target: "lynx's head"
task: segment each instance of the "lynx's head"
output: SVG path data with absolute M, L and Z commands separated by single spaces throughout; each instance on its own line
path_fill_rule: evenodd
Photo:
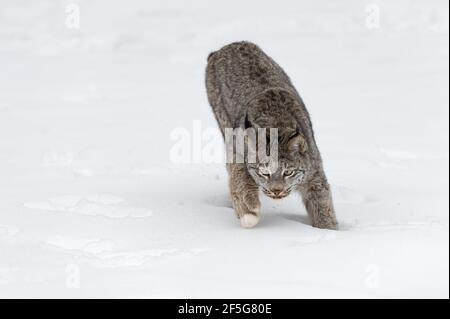
M 278 152 L 277 161 L 272 160 L 265 163 L 258 161 L 254 163 L 247 163 L 247 168 L 249 173 L 264 193 L 268 196 L 274 199 L 280 199 L 286 197 L 300 185 L 305 182 L 310 167 L 310 163 L 308 153 L 308 145 L 303 135 L 297 129 L 278 130 L 282 133 L 278 136 Z

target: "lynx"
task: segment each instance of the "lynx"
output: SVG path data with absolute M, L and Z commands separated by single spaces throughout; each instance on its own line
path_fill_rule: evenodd
M 336 230 L 338 226 L 329 185 L 324 172 L 321 156 L 315 141 L 313 130 L 309 115 L 301 98 L 283 69 L 255 44 L 244 41 L 229 44 L 217 51 L 209 54 L 206 71 L 206 87 L 209 101 L 223 136 L 226 129 L 271 128 L 278 128 L 278 162 L 276 166 L 266 162 L 227 163 L 227 170 L 229 174 L 229 188 L 232 204 L 242 227 L 251 229 L 259 222 L 261 206 L 259 196 L 260 190 L 272 199 L 281 199 L 296 191 L 300 193 L 313 227 Z

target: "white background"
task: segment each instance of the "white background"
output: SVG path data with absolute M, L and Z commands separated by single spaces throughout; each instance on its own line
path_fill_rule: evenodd
M 67 28 L 65 8 L 71 1 L 0 0 L 0 297 L 449 297 L 448 150 L 449 123 L 448 118 L 448 0 L 345 1 L 219 1 L 77 0 L 80 10 L 80 29 Z M 208 53 L 232 41 L 253 40 L 285 68 L 308 106 L 332 189 L 341 230 L 336 232 L 311 228 L 300 200 L 296 195 L 280 203 L 264 199 L 262 222 L 253 230 L 241 230 L 228 201 L 226 172 L 223 164 L 179 165 L 170 161 L 171 132 L 178 127 L 192 130 L 193 120 L 200 120 L 205 129 L 217 127 L 204 90 L 204 70 Z M 366 6 L 372 3 L 380 7 L 380 29 L 368 28 Z

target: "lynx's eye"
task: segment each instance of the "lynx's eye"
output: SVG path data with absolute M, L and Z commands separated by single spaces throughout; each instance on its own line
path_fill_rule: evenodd
M 260 170 L 262 169 L 258 170 L 259 171 L 257 172 L 259 176 L 260 174 L 260 176 L 266 178 L 267 180 L 270 176 L 269 172 L 265 170 Z
M 286 170 L 283 172 L 283 175 L 286 177 L 293 177 L 291 176 L 295 175 L 295 171 L 293 170 L 288 170 L 290 169 Z

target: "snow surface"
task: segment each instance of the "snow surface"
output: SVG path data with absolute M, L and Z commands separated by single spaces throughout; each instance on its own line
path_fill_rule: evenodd
M 447 0 L 348 1 L 200 1 L 120 0 L 58 1 L 1 0 L 0 9 L 0 297 L 340 297 L 376 298 L 381 297 L 449 297 L 449 184 L 448 5 Z M 193 121 L 201 121 L 203 128 L 217 128 L 204 91 L 204 70 L 208 53 L 230 42 L 246 39 L 257 43 L 286 69 L 308 106 L 333 192 L 341 230 L 337 232 L 311 228 L 299 197 L 293 196 L 279 203 L 263 198 L 262 218 L 256 229 L 242 229 L 231 208 L 227 193 L 227 175 L 223 164 L 178 164 L 170 161 L 171 132 L 178 127 L 192 131 Z M 74 2 L 80 4 L 80 30 L 65 28 L 65 5 Z M 380 5 L 380 29 L 367 28 L 367 4 Z

